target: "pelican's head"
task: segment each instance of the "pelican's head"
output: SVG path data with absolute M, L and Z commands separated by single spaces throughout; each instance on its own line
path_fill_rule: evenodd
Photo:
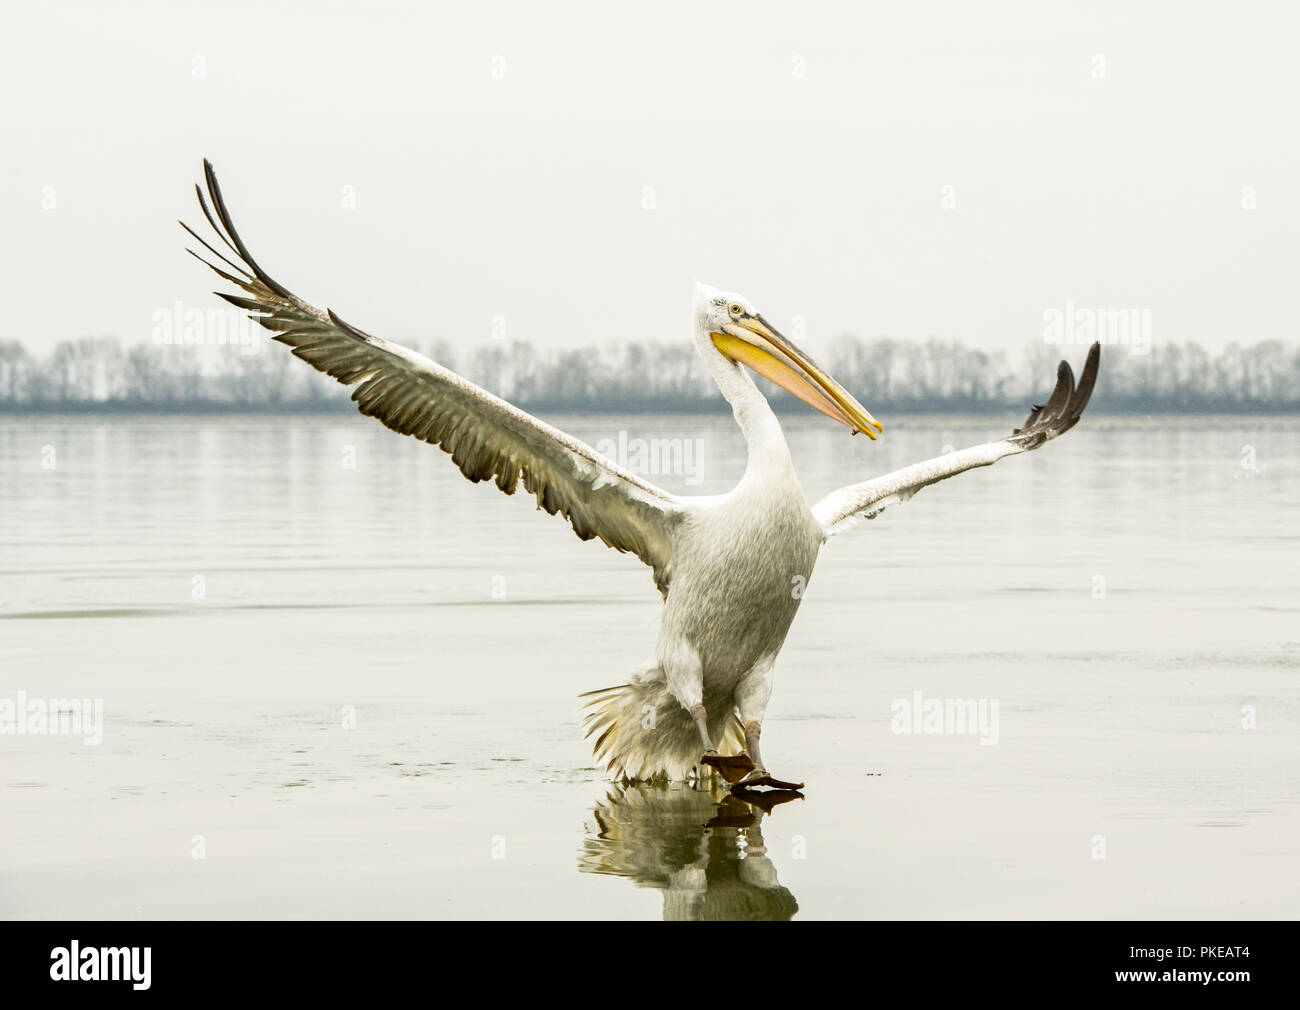
M 775 383 L 829 417 L 849 427 L 854 434 L 862 432 L 874 441 L 883 428 L 849 392 L 772 326 L 743 296 L 697 283 L 695 297 L 696 332 L 702 354 L 716 353 L 732 367 L 745 366 Z

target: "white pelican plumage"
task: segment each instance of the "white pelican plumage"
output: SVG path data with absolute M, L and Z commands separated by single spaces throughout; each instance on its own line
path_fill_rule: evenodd
M 300 358 L 353 390 L 358 409 L 394 430 L 441 447 L 471 481 L 492 480 L 509 495 L 521 484 L 547 513 L 562 515 L 582 540 L 597 538 L 619 551 L 633 553 L 650 567 L 665 602 L 656 655 L 622 685 L 589 693 L 584 726 L 607 770 L 628 779 L 686 778 L 704 762 L 743 786 L 797 787 L 772 778 L 764 767 L 759 742 L 775 661 L 803 596 L 791 587 L 806 584 L 827 538 L 940 480 L 1037 447 L 1077 424 L 1096 380 L 1100 348 L 1094 343 L 1077 387 L 1068 363 L 1061 362 L 1054 394 L 1008 437 L 941 456 L 840 490 L 811 506 L 802 492 L 780 422 L 746 370 L 761 374 L 852 431 L 875 439 L 882 428 L 848 392 L 781 334 L 742 296 L 697 285 L 692 320 L 696 347 L 740 425 L 749 453 L 744 475 L 732 491 L 718 496 L 684 497 L 671 494 L 623 469 L 591 448 L 409 349 L 371 335 L 301 300 L 269 276 L 252 257 L 233 226 L 210 162 L 203 163 L 212 209 L 196 186 L 203 213 L 236 262 L 182 224 L 224 267 L 195 255 L 245 294 L 217 294 L 248 312 Z

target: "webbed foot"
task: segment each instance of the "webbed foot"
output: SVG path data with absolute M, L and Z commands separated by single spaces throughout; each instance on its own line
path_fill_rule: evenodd
M 764 768 L 754 768 L 738 780 L 732 780 L 738 789 L 752 789 L 762 787 L 780 790 L 798 791 L 804 788 L 804 783 L 793 783 L 773 778 Z
M 700 763 L 718 770 L 729 783 L 736 783 L 740 781 L 755 768 L 753 761 L 745 754 L 722 756 L 713 751 L 705 752 Z

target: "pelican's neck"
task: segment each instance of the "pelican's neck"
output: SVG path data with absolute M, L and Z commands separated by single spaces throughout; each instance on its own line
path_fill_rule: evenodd
M 788 479 L 797 484 L 791 456 L 783 431 L 774 412 L 747 372 L 727 359 L 713 347 L 711 339 L 705 334 L 699 345 L 713 378 L 723 396 L 732 406 L 734 415 L 747 444 L 748 457 L 744 483 L 755 480 L 769 483 L 775 479 Z

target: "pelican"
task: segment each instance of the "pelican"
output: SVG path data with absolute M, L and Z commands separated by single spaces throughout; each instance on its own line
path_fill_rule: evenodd
M 1092 392 L 1099 365 L 1099 345 L 1092 345 L 1078 386 L 1068 363 L 1061 361 L 1054 393 L 1007 437 L 940 456 L 841 489 L 810 505 L 800 485 L 780 422 L 749 373 L 762 375 L 850 431 L 875 440 L 883 428 L 853 396 L 740 295 L 697 284 L 691 320 L 695 345 L 720 392 L 729 401 L 747 446 L 747 466 L 738 484 L 725 495 L 688 497 L 672 494 L 622 468 L 590 447 L 411 350 L 370 334 L 292 294 L 256 263 L 235 228 L 210 161 L 203 162 L 207 194 L 196 184 L 199 206 L 225 252 L 180 222 L 215 261 L 187 249 L 242 293 L 215 292 L 256 319 L 296 356 L 349 387 L 359 411 L 392 429 L 440 447 L 472 482 L 491 480 L 508 495 L 523 486 L 545 513 L 561 515 L 583 541 L 595 538 L 648 564 L 664 603 L 655 656 L 618 685 L 586 694 L 584 728 L 607 771 L 626 780 L 685 779 L 712 766 L 739 789 L 803 787 L 770 775 L 759 750 L 763 721 L 772 691 L 774 665 L 803 596 L 791 587 L 805 585 L 827 539 L 944 479 L 1038 447 L 1076 425 Z

